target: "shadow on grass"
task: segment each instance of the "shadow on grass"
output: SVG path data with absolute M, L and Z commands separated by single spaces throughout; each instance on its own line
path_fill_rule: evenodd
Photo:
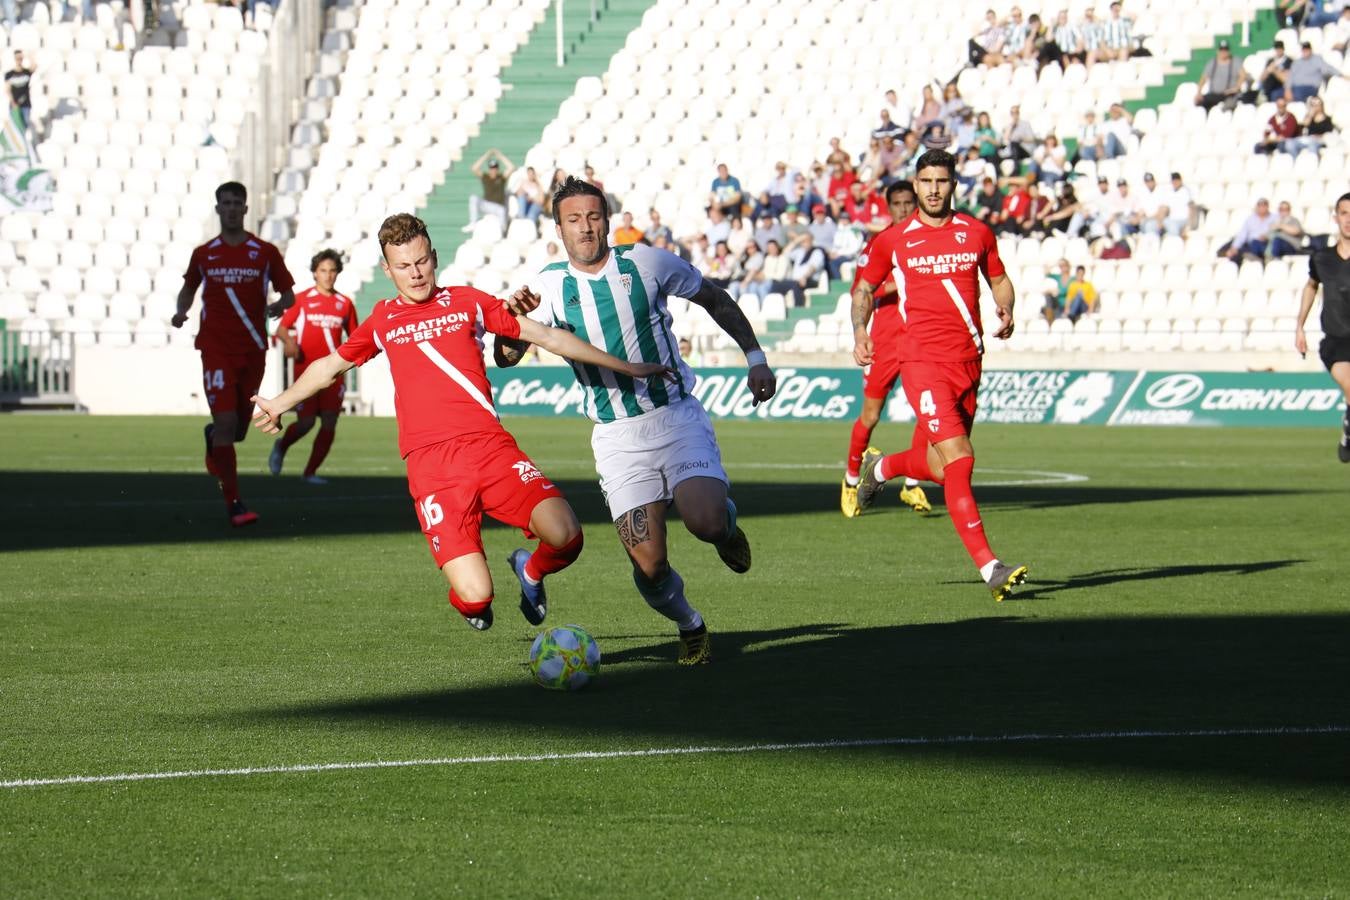
M 262 520 L 257 525 L 236 532 L 227 525 L 224 506 L 214 480 L 204 474 L 169 473 L 0 471 L 0 492 L 7 514 L 0 522 L 0 546 L 14 550 L 210 541 L 226 538 L 243 542 L 298 536 L 417 533 L 419 528 L 403 475 L 335 477 L 326 486 L 309 486 L 292 477 L 242 476 L 241 495 Z M 1062 486 L 976 487 L 984 507 L 1047 507 L 1285 496 L 1301 492 L 1269 489 L 1248 491 L 1220 488 L 1095 487 L 1069 483 Z M 737 481 L 732 492 L 745 516 L 790 516 L 838 511 L 837 483 Z M 609 527 L 610 519 L 594 479 L 557 480 L 583 523 Z M 884 508 L 875 514 L 913 516 L 906 508 Z M 931 518 L 948 521 L 940 509 Z
M 1006 602 L 1027 601 L 1065 592 L 1127 583 L 1204 576 L 1243 576 L 1279 570 L 1302 563 L 1305 560 L 1273 560 L 1242 563 L 1174 565 L 1155 567 L 1132 567 L 1097 571 L 1074 576 L 1064 580 L 1033 578 L 1015 592 Z M 964 584 L 969 582 L 961 581 L 952 583 Z
M 590 690 L 572 696 L 541 691 L 522 677 L 518 683 L 467 690 L 399 693 L 243 711 L 229 718 L 299 725 L 305 722 L 346 731 L 500 726 L 519 731 L 594 740 L 596 750 L 615 746 L 731 744 L 997 735 L 1076 735 L 1106 732 L 1177 732 L 1350 725 L 1350 615 L 1261 616 L 1046 620 L 1009 616 L 948 623 L 861 628 L 832 624 L 714 634 L 715 663 L 684 670 L 672 665 L 673 640 L 596 635 L 606 652 L 601 677 Z M 1350 734 L 1245 736 L 1121 737 L 1098 741 L 1066 740 L 943 745 L 939 751 L 1052 765 L 1097 765 L 1188 773 L 1226 773 L 1262 780 L 1349 784 Z M 875 752 L 928 752 L 924 747 L 890 747 Z

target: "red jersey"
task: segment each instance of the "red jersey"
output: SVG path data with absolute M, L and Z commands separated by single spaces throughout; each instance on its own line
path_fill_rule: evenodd
M 954 214 L 943 227 L 926 226 L 916 213 L 878 234 L 865 258 L 859 258 L 859 278 L 874 287 L 882 283 L 888 273 L 894 275 L 899 301 L 898 308 L 906 327 L 901 346 L 901 360 L 919 360 L 933 362 L 959 362 L 979 359 L 984 351 L 979 303 L 981 272 L 988 280 L 1005 274 L 992 229 L 964 213 Z
M 350 336 L 359 324 L 353 300 L 339 293 L 325 295 L 313 287 L 296 295 L 294 304 L 282 316 L 278 327 L 293 329 L 295 339 L 301 351 L 301 357 L 295 364 L 295 375 L 297 379 L 310 363 L 334 352 L 342 342 L 344 334 Z
M 867 193 L 860 201 L 850 194 L 844 205 L 844 210 L 848 215 L 851 222 L 865 226 L 871 223 L 874 219 L 885 220 L 889 213 L 885 201 L 875 193 Z
M 396 299 L 380 300 L 369 315 L 336 351 L 347 361 L 360 365 L 382 352 L 387 354 L 395 389 L 395 405 L 401 456 L 428 445 L 473 433 L 503 431 L 496 413 L 484 363 L 484 332 L 518 339 L 521 326 L 502 301 L 469 286 L 438 288 L 427 302 L 415 304 Z
M 266 312 L 269 284 L 280 292 L 290 289 L 294 283 L 280 252 L 273 244 L 247 233 L 244 242 L 233 247 L 218 237 L 194 250 L 183 280 L 194 292 L 199 285 L 204 285 L 196 347 L 200 350 L 231 354 L 262 353 L 266 348 Z

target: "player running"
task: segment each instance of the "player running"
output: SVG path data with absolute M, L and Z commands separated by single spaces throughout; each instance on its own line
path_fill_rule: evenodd
M 478 631 L 493 624 L 493 585 L 480 537 L 483 513 L 540 539 L 534 553 L 516 550 L 510 558 L 521 585 L 521 611 L 532 625 L 541 624 L 548 610 L 543 578 L 568 566 L 579 555 L 584 541 L 578 520 L 559 489 L 540 472 L 498 421 L 483 361 L 484 332 L 530 341 L 587 365 L 612 368 L 628 379 L 673 374 L 663 364 L 622 361 L 569 334 L 511 314 L 504 302 L 470 287 L 437 287 L 437 258 L 424 223 L 410 214 L 387 217 L 379 232 L 383 269 L 398 291 L 396 298 L 379 301 L 366 319 L 337 350 L 311 363 L 299 379 L 274 399 L 254 398 L 259 407 L 255 424 L 267 433 L 278 434 L 280 415 L 319 392 L 352 368 L 385 352 L 395 387 L 400 452 L 406 461 L 410 493 L 436 563 L 449 581 L 449 603 Z
M 890 274 L 875 293 L 875 317 L 870 307 L 863 314 L 864 325 L 871 318 L 870 334 L 873 340 L 874 358 L 865 371 L 862 410 L 851 431 L 846 471 L 841 486 L 840 510 L 846 518 L 858 517 L 862 512 L 857 503 L 857 490 L 862 455 L 869 446 L 872 434 L 879 421 L 885 401 L 899 378 L 899 343 L 903 325 L 898 310 L 898 299 L 893 278 Z M 912 182 L 901 180 L 893 183 L 886 189 L 885 198 L 892 225 L 910 216 L 916 207 L 916 196 Z M 906 477 L 899 495 L 901 501 L 921 515 L 927 514 L 933 508 L 916 479 Z M 874 235 L 859 257 L 859 267 L 866 266 Z M 854 287 L 859 278 L 855 274 Z
M 928 150 L 917 160 L 915 180 L 919 205 L 917 212 L 877 236 L 851 296 L 857 364 L 872 364 L 876 352 L 866 328 L 866 313 L 874 306 L 875 289 L 891 274 L 895 279 L 904 329 L 900 342 L 899 365 L 902 388 L 917 417 L 911 449 L 886 456 L 871 448 L 861 458 L 858 506 L 865 510 L 891 476 L 906 475 L 943 484 L 949 512 L 958 534 L 996 600 L 1002 600 L 1027 577 L 1027 566 L 1003 564 L 990 549 L 971 487 L 974 453 L 969 436 L 973 425 L 984 350 L 979 304 L 979 276 L 982 272 L 992 291 L 1001 328 L 994 335 L 1005 340 L 1013 333 L 1014 288 L 1001 262 L 992 230 L 974 218 L 953 212 L 951 202 L 956 170 L 956 159 L 944 150 Z
M 311 269 L 316 285 L 297 295 L 295 304 L 282 317 L 277 332 L 286 356 L 294 360 L 294 377 L 299 379 L 310 362 L 332 353 L 357 326 L 358 320 L 353 299 L 335 291 L 335 282 L 343 267 L 341 256 L 336 250 L 326 249 L 312 257 Z M 280 475 L 288 449 L 314 428 L 316 418 L 321 424 L 301 479 L 318 486 L 328 482 L 316 473 L 332 446 L 345 395 L 345 379 L 338 379 L 311 401 L 301 402 L 296 408 L 298 418 L 274 444 L 268 462 L 271 475 Z
M 641 244 L 608 246 L 609 212 L 604 194 L 590 183 L 569 177 L 553 196 L 553 216 L 569 260 L 546 266 L 532 287 L 519 289 L 511 300 L 519 309 L 534 309 L 542 301 L 542 314 L 556 326 L 568 328 L 582 339 L 619 355 L 675 368 L 675 383 L 638 382 L 574 363 L 572 369 L 585 394 L 585 412 L 594 422 L 592 442 L 600 484 L 621 540 L 632 562 L 636 587 L 648 605 L 679 627 L 680 665 L 706 664 L 712 656 L 703 615 L 688 602 L 682 578 L 668 563 L 666 518 L 669 505 L 675 503 L 688 530 L 699 540 L 713 544 L 724 563 L 735 573 L 747 572 L 751 564 L 750 547 L 728 494 L 729 484 L 710 419 L 693 392 L 694 374 L 679 356 L 666 303 L 668 295 L 684 296 L 705 309 L 745 353 L 749 367 L 748 384 L 756 405 L 773 397 L 777 383 L 747 319 L 726 292 L 704 281 L 699 271 L 673 254 Z M 497 364 L 514 365 L 528 345 L 497 341 Z
M 1343 392 L 1347 404 L 1342 423 L 1343 429 L 1338 445 L 1338 457 L 1342 463 L 1350 463 L 1350 193 L 1344 193 L 1337 200 L 1333 211 L 1338 231 L 1335 243 L 1312 254 L 1309 260 L 1309 279 L 1302 291 L 1299 313 L 1296 321 L 1295 344 L 1297 352 L 1307 355 L 1307 342 L 1304 326 L 1320 287 L 1324 288 L 1321 323 L 1324 336 L 1320 343 L 1319 354 L 1324 365 Z
M 219 236 L 194 250 L 177 301 L 177 311 L 170 321 L 175 328 L 183 327 L 198 287 L 204 284 L 199 330 L 195 344 L 201 353 L 206 397 L 213 421 L 204 427 L 207 472 L 218 479 L 231 525 L 237 528 L 257 522 L 257 515 L 246 508 L 239 496 L 235 443 L 245 440 L 252 411 L 250 400 L 261 384 L 266 362 L 266 316 L 277 317 L 294 304 L 293 281 L 277 248 L 243 229 L 247 208 L 247 189 L 238 182 L 226 182 L 216 189 L 216 210 L 222 226 Z M 280 300 L 268 306 L 267 300 L 271 286 L 279 292 Z

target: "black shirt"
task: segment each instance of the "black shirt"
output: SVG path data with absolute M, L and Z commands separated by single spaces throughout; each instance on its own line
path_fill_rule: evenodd
M 1309 263 L 1309 278 L 1323 286 L 1323 302 L 1321 316 L 1322 332 L 1328 336 L 1341 339 L 1350 339 L 1350 260 L 1339 257 L 1334 242 L 1330 247 L 1317 251 L 1311 255 Z
M 20 69 L 10 70 L 5 75 L 5 82 L 9 88 L 14 105 L 18 107 L 31 107 L 30 88 L 31 72 Z

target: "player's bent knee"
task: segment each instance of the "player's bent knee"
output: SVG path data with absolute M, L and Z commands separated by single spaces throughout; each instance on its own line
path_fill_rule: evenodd
M 553 547 L 564 547 L 581 536 L 582 530 L 575 513 L 565 499 L 558 497 L 550 497 L 537 504 L 531 513 L 529 525 L 531 531 L 543 541 Z
M 668 559 L 665 553 L 637 552 L 639 548 L 630 548 L 630 561 L 633 565 L 635 578 L 641 577 L 651 584 L 659 583 L 669 576 L 670 570 Z
M 728 535 L 728 520 L 725 505 L 721 508 L 714 510 L 700 510 L 695 514 L 683 516 L 686 528 L 692 535 L 704 542 L 717 543 L 726 539 Z

